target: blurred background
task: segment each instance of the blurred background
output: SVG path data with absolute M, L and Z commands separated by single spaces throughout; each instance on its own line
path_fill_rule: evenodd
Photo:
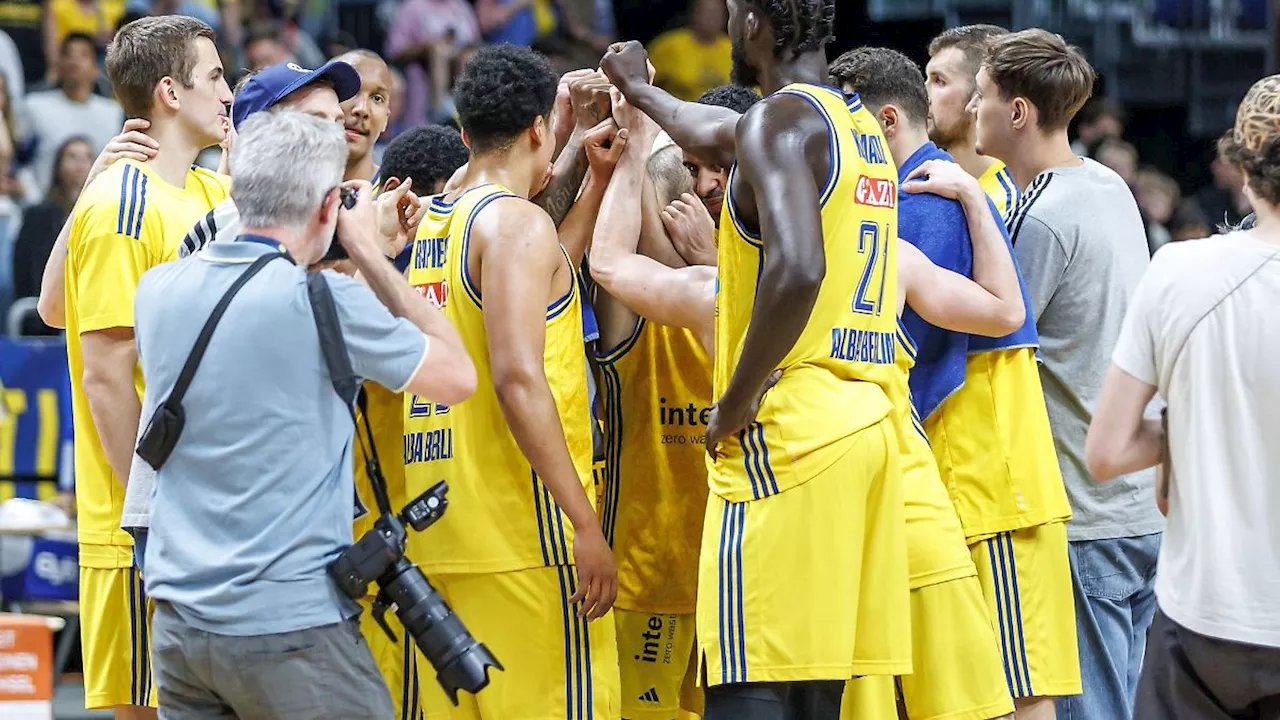
M 312 68 L 351 48 L 380 52 L 395 68 L 391 122 L 381 146 L 405 129 L 424 122 L 455 123 L 451 89 L 465 62 L 482 43 L 507 42 L 533 46 L 549 55 L 561 71 L 594 66 L 610 41 L 639 39 L 650 49 L 659 84 L 687 100 L 729 80 L 730 56 L 724 0 L 0 0 L 0 379 L 0 504 L 12 499 L 50 501 L 70 510 L 75 486 L 69 461 L 72 442 L 65 349 L 57 332 L 40 324 L 34 308 L 45 259 L 76 199 L 93 159 L 124 121 L 101 66 L 107 44 L 119 26 L 142 15 L 180 13 L 200 17 L 216 29 L 229 76 L 287 60 Z M 1278 0 L 837 0 L 837 30 L 830 57 L 861 44 L 898 48 L 924 65 L 929 39 L 949 26 L 989 22 L 1015 30 L 1038 26 L 1061 34 L 1082 49 L 1100 75 L 1094 97 L 1072 124 L 1076 150 L 1112 167 L 1129 183 L 1142 210 L 1152 253 L 1166 242 L 1208 236 L 1219 224 L 1236 222 L 1249 211 L 1240 178 L 1215 158 L 1215 141 L 1232 123 L 1236 105 L 1253 80 L 1276 71 Z M 60 717 L 85 717 L 74 676 L 79 664 L 75 608 L 74 542 L 35 549 L 29 540 L 0 550 L 0 610 L 44 606 L 69 620 L 56 654 Z M 29 529 L 7 529 L 0 511 L 0 534 L 34 535 Z M 215 167 L 218 155 L 211 151 L 200 162 Z M 14 506 L 11 518 L 37 510 Z

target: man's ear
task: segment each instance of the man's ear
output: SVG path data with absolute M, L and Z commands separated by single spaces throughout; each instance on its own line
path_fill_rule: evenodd
M 382 185 L 381 192 L 390 192 L 402 184 L 398 178 L 392 177 L 388 177 L 382 180 Z
M 901 120 L 901 116 L 896 107 L 892 105 L 884 105 L 877 114 L 877 118 L 881 124 L 886 140 L 891 139 L 896 133 L 899 128 Z
M 470 150 L 471 148 L 471 143 L 466 129 L 462 129 L 460 132 L 461 138 L 465 146 Z
M 335 218 L 341 206 L 340 197 L 340 189 L 336 187 L 328 192 L 321 203 L 319 220 L 322 224 L 326 224 Z
M 176 90 L 176 83 L 171 76 L 164 76 L 157 84 L 154 91 L 154 100 L 158 107 L 166 108 L 176 113 L 180 108 L 180 102 Z
M 551 134 L 549 120 L 547 117 L 540 115 L 535 120 L 530 130 L 530 137 L 534 148 L 539 148 L 546 142 Z
M 1034 106 L 1026 98 L 1020 97 L 1015 97 L 1011 103 L 1012 111 L 1011 121 L 1012 125 L 1015 130 L 1020 130 L 1024 128 L 1034 126 L 1036 122 Z

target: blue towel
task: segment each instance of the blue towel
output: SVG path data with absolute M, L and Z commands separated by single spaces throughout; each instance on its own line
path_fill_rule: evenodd
M 946 331 L 927 323 L 908 306 L 903 312 L 903 324 L 917 344 L 919 351 L 910 382 L 914 403 L 921 418 L 927 419 L 950 396 L 963 386 L 968 353 L 1039 345 L 1026 288 L 1019 275 L 1027 318 L 1022 328 L 1000 339 Z M 973 269 L 972 243 L 963 209 L 957 201 L 930 194 L 912 194 L 901 192 L 899 213 L 900 236 L 918 248 L 937 265 L 971 278 Z M 954 160 L 951 156 L 929 141 L 899 166 L 900 183 L 916 168 L 931 159 Z M 1008 235 L 993 203 L 988 198 L 988 206 L 1012 252 Z
M 916 364 L 910 375 L 910 386 L 913 402 L 920 417 L 927 418 L 952 394 L 963 385 L 970 339 L 967 334 L 944 331 L 926 322 L 908 306 L 902 316 L 903 325 L 917 346 Z M 964 211 L 959 202 L 931 194 L 913 194 L 899 192 L 899 236 L 918 248 L 936 264 L 967 276 L 972 275 L 972 247 L 969 239 Z M 952 160 L 951 156 L 929 141 L 899 165 L 899 184 L 916 168 L 931 159 Z

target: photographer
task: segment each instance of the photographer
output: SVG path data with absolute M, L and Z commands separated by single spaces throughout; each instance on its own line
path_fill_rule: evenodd
M 306 268 L 324 256 L 335 233 L 369 286 L 326 271 L 351 364 L 358 376 L 451 405 L 466 399 L 475 388 L 475 369 L 450 323 L 405 284 L 378 243 L 369 183 L 347 183 L 359 193 L 353 207 L 344 211 L 340 188 L 347 151 L 341 126 L 292 111 L 258 114 L 244 123 L 230 160 L 243 228 L 236 241 L 210 244 L 191 261 L 162 265 L 143 277 L 136 300 L 136 336 L 148 394 L 143 423 L 172 392 L 206 319 L 245 272 L 259 269 L 226 306 L 182 402 L 185 418 L 181 437 L 159 469 L 152 499 L 153 516 L 146 556 L 148 590 L 156 602 L 153 635 L 154 673 L 164 717 L 319 718 L 390 717 L 391 701 L 356 624 L 357 606 L 336 588 L 326 569 L 351 541 L 353 429 L 348 411 L 330 383 L 308 294 Z

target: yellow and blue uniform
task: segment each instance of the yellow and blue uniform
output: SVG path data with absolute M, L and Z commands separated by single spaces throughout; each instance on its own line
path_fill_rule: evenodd
M 960 519 L 1001 644 L 1010 692 L 1016 697 L 1079 693 L 1079 673 L 1075 649 L 1075 618 L 1063 523 L 1071 514 L 1057 461 L 1035 359 L 1038 338 L 1025 287 L 1021 288 L 1027 317 L 1022 328 L 1000 339 L 955 333 L 931 326 L 907 307 L 903 322 L 920 349 L 919 369 L 911 377 L 912 399 L 923 421 L 940 473 Z M 956 202 L 927 194 L 904 196 L 899 214 L 904 236 L 940 266 L 972 278 L 972 247 L 963 213 Z M 997 163 L 984 175 L 1003 189 L 997 194 L 1016 204 L 1016 191 L 1006 169 Z M 902 165 L 903 174 L 931 157 L 950 158 L 929 142 Z M 1002 204 L 993 201 L 991 211 L 998 214 Z
M 452 718 L 569 717 L 617 717 L 619 713 L 615 630 L 611 614 L 589 625 L 570 601 L 577 589 L 577 574 L 573 565 L 573 528 L 513 438 L 494 388 L 481 292 L 468 267 L 474 219 L 497 201 L 514 202 L 515 195 L 495 184 L 465 190 L 451 202 L 433 197 L 415 240 L 408 282 L 437 305 L 454 325 L 477 369 L 478 390 L 465 402 L 453 408 L 406 394 L 403 451 L 407 494 L 412 498 L 443 479 L 449 483 L 449 512 L 429 530 L 409 536 L 411 554 L 478 639 L 486 643 L 505 666 L 481 695 L 463 697 L 461 708 L 446 707 Z M 578 479 L 589 500 L 594 500 L 592 473 L 592 436 L 579 283 L 571 282 L 568 292 L 546 308 L 544 370 Z M 429 714 L 448 703 L 434 688 L 425 698 Z
M 711 360 L 692 331 L 664 326 L 639 319 L 632 334 L 623 343 L 598 356 L 606 433 L 605 487 L 601 512 L 603 528 L 614 549 L 618 572 L 618 593 L 614 610 L 618 639 L 623 716 L 631 720 L 675 720 L 681 707 L 700 712 L 700 697 L 689 692 L 695 687 L 694 618 L 699 548 L 707 494 L 704 433 L 711 409 Z
M 914 720 L 984 720 L 1013 712 L 1013 706 L 982 590 L 957 514 L 938 473 L 933 455 L 911 399 L 907 378 L 915 360 L 916 347 L 904 328 L 898 329 L 898 364 L 902 376 L 890 395 L 900 419 L 900 435 L 903 458 L 912 634 L 913 673 L 902 677 L 898 686 L 908 716 Z M 872 676 L 849 681 L 842 707 L 842 718 L 896 718 L 895 684 L 889 676 Z
M 1003 162 L 996 160 L 978 179 L 979 185 L 994 204 L 998 214 L 1007 227 L 1021 197 L 1021 191 Z
M 698 645 L 708 684 L 848 679 L 856 675 L 910 673 L 907 556 L 897 425 L 888 393 L 899 371 L 895 368 L 897 319 L 896 170 L 878 123 L 857 98 L 813 85 L 790 84 L 778 92 L 807 102 L 827 122 L 831 167 L 820 193 L 826 273 L 808 321 L 782 363 L 780 380 L 763 398 L 754 422 L 715 448 L 708 462 L 709 496 L 703 530 L 697 602 Z M 731 175 L 720 225 L 713 397 L 721 397 L 738 363 L 750 321 L 765 252 L 762 238 L 739 218 L 737 169 Z
M 178 245 L 189 229 L 229 194 L 229 178 L 192 166 L 181 188 L 171 185 L 144 164 L 128 160 L 115 163 L 85 188 L 73 213 L 65 272 L 65 297 L 68 361 L 72 387 L 78 527 L 79 531 L 80 595 L 87 708 L 156 704 L 149 663 L 149 605 L 141 579 L 133 564 L 131 536 L 121 529 L 125 485 L 111 470 L 93 421 L 83 383 L 82 333 L 134 326 L 134 297 L 138 282 L 148 269 L 176 259 Z M 140 402 L 143 394 L 143 378 L 138 367 L 133 380 Z

